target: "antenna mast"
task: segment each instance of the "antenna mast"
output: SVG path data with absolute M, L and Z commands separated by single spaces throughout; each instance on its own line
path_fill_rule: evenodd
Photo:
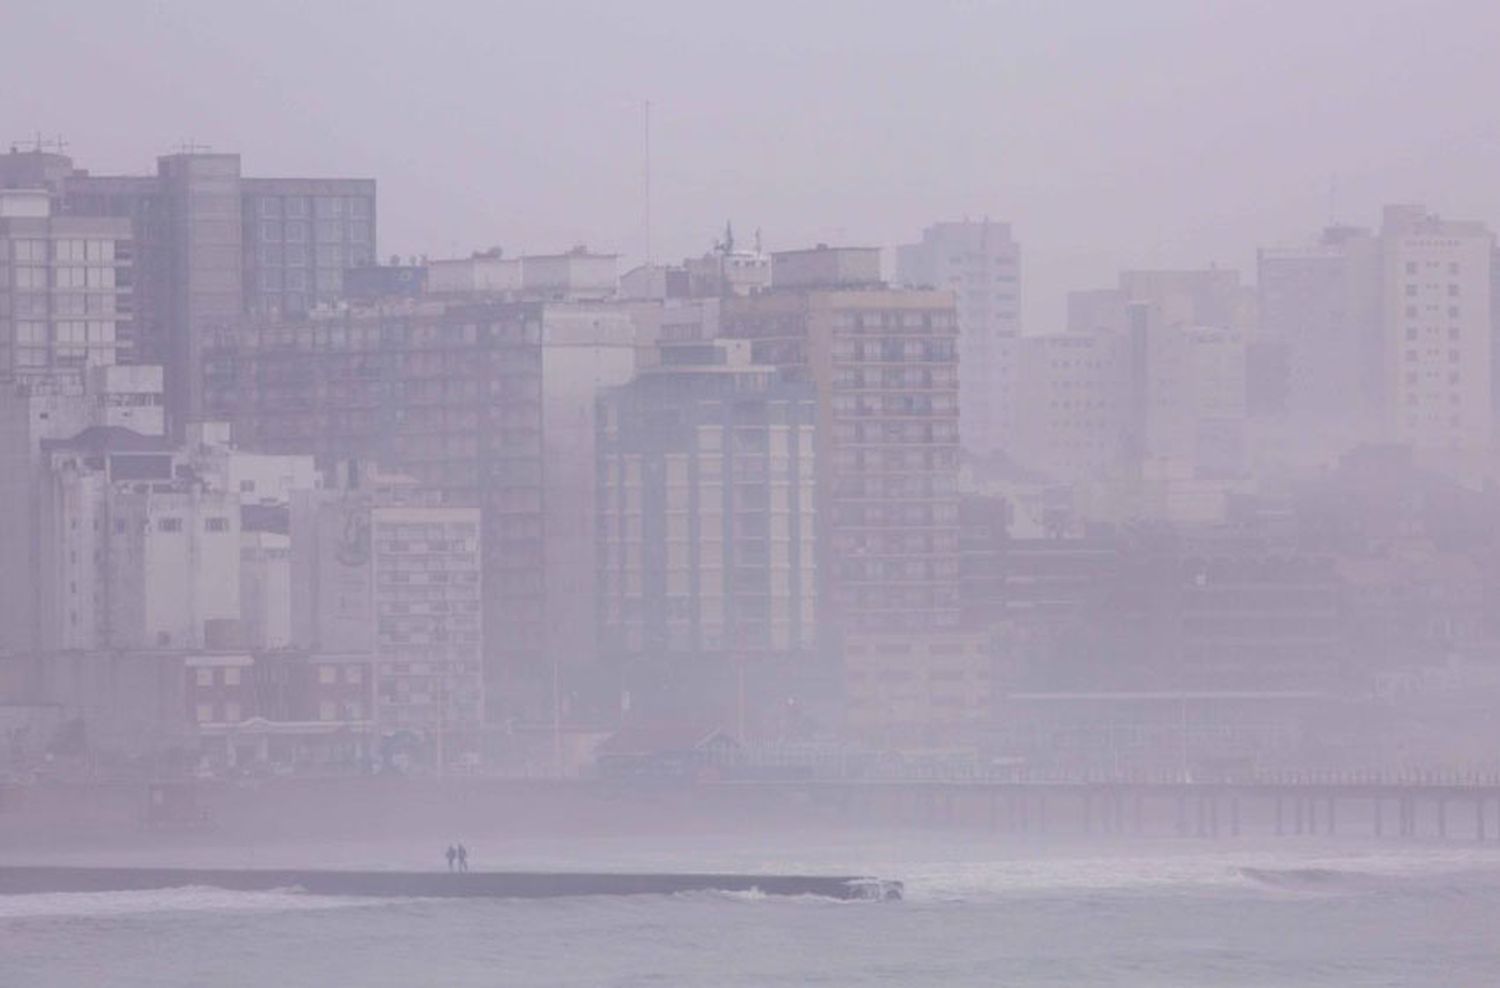
M 643 139 L 644 161 L 644 221 L 645 261 L 648 265 L 652 263 L 651 208 L 651 103 L 649 99 L 643 102 Z

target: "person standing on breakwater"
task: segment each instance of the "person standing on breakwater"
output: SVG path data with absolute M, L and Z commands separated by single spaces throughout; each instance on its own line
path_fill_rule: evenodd
M 458 867 L 460 872 L 468 872 L 468 853 L 466 848 L 461 842 L 457 847 L 457 852 Z
M 446 852 L 447 863 L 449 872 L 455 871 L 455 861 L 459 853 L 453 845 L 449 845 Z

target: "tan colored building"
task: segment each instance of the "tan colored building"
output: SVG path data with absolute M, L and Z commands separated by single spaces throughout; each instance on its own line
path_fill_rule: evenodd
M 908 633 L 953 628 L 958 624 L 957 472 L 958 444 L 956 318 L 952 296 L 945 292 L 819 286 L 802 278 L 807 271 L 866 271 L 857 261 L 810 261 L 800 255 L 836 250 L 824 247 L 816 251 L 774 255 L 774 264 L 793 263 L 798 287 L 723 302 L 724 335 L 751 341 L 754 362 L 780 367 L 812 381 L 818 393 L 818 514 L 824 526 L 820 561 L 826 616 L 844 631 Z

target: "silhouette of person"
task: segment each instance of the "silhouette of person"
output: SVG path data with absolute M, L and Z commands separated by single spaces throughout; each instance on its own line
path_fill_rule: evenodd
M 466 848 L 461 842 L 457 847 L 457 855 L 459 872 L 468 872 L 468 853 Z
M 458 857 L 460 852 L 452 845 L 449 845 L 446 852 L 446 856 L 449 872 L 455 871 L 455 861 Z

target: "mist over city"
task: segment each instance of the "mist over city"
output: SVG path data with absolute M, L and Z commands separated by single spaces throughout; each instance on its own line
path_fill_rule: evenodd
M 0 982 L 8 986 L 623 985 L 1457 985 L 1500 979 L 1500 264 L 1500 9 L 1481 2 L 760 3 L 15 1 L 0 11 Z

